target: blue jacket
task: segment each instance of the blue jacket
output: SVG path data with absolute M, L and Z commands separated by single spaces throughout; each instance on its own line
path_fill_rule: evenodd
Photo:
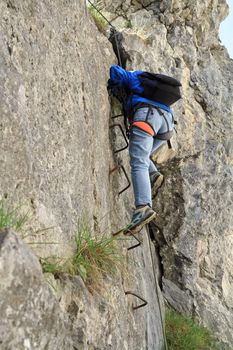
M 172 110 L 167 106 L 158 102 L 153 101 L 140 96 L 143 91 L 143 87 L 141 85 L 139 77 L 138 76 L 144 71 L 128 71 L 117 65 L 112 65 L 110 68 L 110 78 L 108 82 L 109 86 L 113 86 L 122 87 L 126 89 L 129 93 L 126 99 L 124 107 L 126 114 L 130 115 L 131 110 L 136 104 L 140 103 L 144 103 L 156 106 L 168 112 L 172 113 Z

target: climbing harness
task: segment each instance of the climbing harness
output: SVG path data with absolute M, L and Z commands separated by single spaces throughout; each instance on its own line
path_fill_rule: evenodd
M 170 148 L 172 148 L 170 140 L 172 138 L 173 134 L 173 130 L 170 130 L 169 125 L 167 118 L 160 108 L 156 106 L 152 106 L 148 104 L 140 103 L 134 109 L 134 115 L 138 109 L 143 108 L 148 108 L 147 114 L 145 120 L 141 121 L 132 121 L 131 125 L 143 130 L 144 131 L 152 136 L 157 139 L 167 141 L 169 149 Z M 156 133 L 151 125 L 148 121 L 149 114 L 152 112 L 152 108 L 155 108 L 158 112 L 164 119 L 167 127 L 167 131 L 163 133 Z M 174 119 L 173 113 L 172 115 L 172 124 L 177 124 L 177 123 Z

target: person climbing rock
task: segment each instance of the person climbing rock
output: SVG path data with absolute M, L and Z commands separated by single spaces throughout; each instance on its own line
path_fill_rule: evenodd
M 179 88 L 181 85 L 179 81 L 166 75 L 150 73 L 141 71 L 128 71 L 117 65 L 112 65 L 110 69 L 110 78 L 108 82 L 108 86 L 113 96 L 117 97 L 122 104 L 124 115 L 129 121 L 130 126 L 129 133 L 129 149 L 131 173 L 135 202 L 135 209 L 130 223 L 128 226 L 128 230 L 136 232 L 140 231 L 143 226 L 155 218 L 156 214 L 152 207 L 152 198 L 161 186 L 163 182 L 163 176 L 159 171 L 156 165 L 151 159 L 151 155 L 164 143 L 169 142 L 172 135 L 174 124 L 174 117 L 170 105 L 175 102 L 181 97 Z
M 118 65 L 119 65 L 124 68 L 126 68 L 126 65 L 128 60 L 131 61 L 129 53 L 126 51 L 123 45 L 124 37 L 123 39 L 123 34 L 115 29 L 114 27 L 111 27 L 110 31 L 110 35 L 108 39 L 111 43 L 112 44 L 113 50 L 116 56 L 118 61 Z

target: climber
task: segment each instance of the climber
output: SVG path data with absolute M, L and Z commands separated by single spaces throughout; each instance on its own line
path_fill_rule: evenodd
M 130 57 L 128 53 L 125 49 L 123 45 L 124 38 L 122 33 L 116 30 L 116 28 L 112 27 L 111 27 L 110 31 L 110 35 L 108 39 L 111 43 L 112 44 L 113 50 L 116 56 L 118 61 L 118 65 L 119 65 L 124 68 L 126 68 L 127 61 L 131 61 Z
M 160 74 L 156 74 L 140 71 L 128 71 L 117 65 L 112 65 L 110 69 L 110 78 L 108 82 L 108 88 L 111 92 L 122 104 L 124 115 L 128 118 L 130 126 L 129 137 L 129 150 L 131 170 L 131 174 L 136 208 L 132 216 L 131 222 L 129 226 L 131 231 L 138 232 L 146 224 L 155 218 L 156 214 L 152 207 L 152 201 L 153 197 L 163 183 L 163 176 L 156 167 L 155 163 L 151 160 L 151 156 L 160 146 L 171 138 L 174 124 L 174 120 L 172 112 L 169 106 L 181 97 L 179 88 L 181 85 L 179 81 L 173 78 Z

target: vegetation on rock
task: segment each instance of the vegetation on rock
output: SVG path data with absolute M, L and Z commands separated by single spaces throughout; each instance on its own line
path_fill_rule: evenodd
M 93 6 L 88 6 L 88 10 L 94 21 L 98 29 L 101 33 L 105 33 L 106 30 L 108 25 L 106 21 L 98 12 Z
M 65 260 L 60 257 L 53 256 L 46 258 L 39 258 L 44 272 L 48 272 L 57 276 L 62 273 L 67 273 L 71 275 L 80 275 L 86 284 L 99 284 L 105 274 L 113 274 L 123 265 L 123 256 L 116 243 L 116 238 L 103 235 L 99 237 L 93 237 L 90 229 L 88 225 L 82 222 L 78 227 L 75 237 L 76 248 L 74 254 L 71 258 Z
M 6 206 L 3 200 L 0 200 L 0 230 L 2 229 L 11 228 L 15 229 L 17 231 L 21 229 L 27 220 L 28 218 L 28 213 L 21 213 L 20 207 L 16 207 L 12 209 Z
M 173 310 L 167 310 L 166 315 L 166 334 L 168 345 L 168 350 L 221 350 L 217 346 L 214 338 L 211 334 L 209 330 L 202 326 L 197 324 L 193 320 L 186 317 Z

